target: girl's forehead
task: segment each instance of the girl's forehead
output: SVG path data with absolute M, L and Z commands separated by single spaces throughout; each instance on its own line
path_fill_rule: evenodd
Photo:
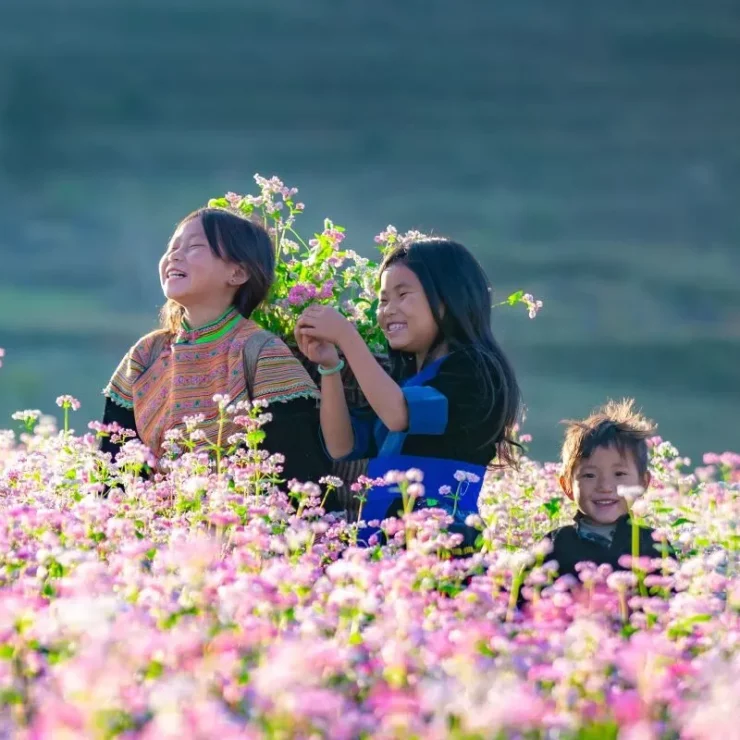
M 173 234 L 170 241 L 173 242 L 176 240 L 192 239 L 194 237 L 200 237 L 205 238 L 205 233 L 201 222 L 201 218 L 192 218 L 180 224 Z
M 381 276 L 381 289 L 387 290 L 396 288 L 402 285 L 417 286 L 421 283 L 415 273 L 408 267 L 401 263 L 394 263 L 384 270 Z

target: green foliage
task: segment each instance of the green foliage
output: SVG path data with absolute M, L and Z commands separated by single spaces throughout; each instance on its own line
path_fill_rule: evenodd
M 351 321 L 372 351 L 379 352 L 385 347 L 384 337 L 376 321 L 379 263 L 383 256 L 397 247 L 427 236 L 417 230 L 399 234 L 395 227 L 389 226 L 374 238 L 378 248 L 378 261 L 372 261 L 342 246 L 346 230 L 329 219 L 324 219 L 324 229 L 307 241 L 295 230 L 295 221 L 304 210 L 304 205 L 294 200 L 297 189 L 287 187 L 277 177 L 265 178 L 255 174 L 255 180 L 260 189 L 258 196 L 230 194 L 209 200 L 208 206 L 236 211 L 248 218 L 257 220 L 268 228 L 276 247 L 276 278 L 266 301 L 253 314 L 254 321 L 292 344 L 296 320 L 306 306 L 315 302 L 334 306 Z M 530 295 L 518 290 L 498 306 L 524 304 L 533 316 L 542 305 Z

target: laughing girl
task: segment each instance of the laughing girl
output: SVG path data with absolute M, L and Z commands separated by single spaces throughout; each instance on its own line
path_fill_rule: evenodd
M 218 439 L 219 413 L 214 394 L 227 394 L 232 402 L 261 399 L 268 402 L 272 420 L 265 426 L 267 450 L 285 455 L 284 477 L 317 482 L 329 469 L 318 434 L 318 390 L 305 369 L 281 340 L 263 331 L 249 316 L 265 298 L 274 279 L 275 254 L 269 235 L 260 225 L 227 210 L 206 208 L 188 215 L 177 227 L 159 264 L 159 277 L 167 301 L 162 312 L 162 328 L 143 337 L 126 354 L 104 392 L 107 397 L 103 422 L 116 422 L 133 431 L 159 458 L 166 431 L 184 427 L 186 417 L 200 414 L 203 418 L 199 428 L 210 443 Z M 244 352 L 247 345 L 254 347 L 253 338 L 259 339 L 253 377 L 247 377 L 248 361 Z M 239 429 L 229 422 L 222 431 L 223 440 Z M 117 447 L 107 440 L 102 448 L 116 455 Z
M 296 326 L 296 337 L 302 352 L 318 365 L 322 377 L 321 428 L 326 449 L 334 460 L 371 458 L 367 475 L 377 479 L 390 470 L 421 469 L 425 494 L 417 504 L 441 506 L 453 514 L 457 527 L 465 536 L 465 553 L 470 551 L 474 534 L 462 526 L 468 514 L 477 512 L 477 502 L 486 468 L 495 457 L 504 464 L 513 461 L 515 443 L 512 432 L 519 413 L 520 395 L 514 371 L 492 333 L 490 321 L 492 307 L 490 285 L 480 265 L 464 246 L 446 239 L 431 238 L 397 248 L 386 257 L 381 266 L 378 322 L 388 342 L 392 370 L 389 376 L 376 361 L 352 324 L 331 307 L 314 305 L 306 309 Z M 339 350 L 349 364 L 373 412 L 364 415 L 348 411 L 339 374 L 344 365 Z M 371 491 L 362 514 L 366 521 L 398 514 L 398 494 L 381 487 Z

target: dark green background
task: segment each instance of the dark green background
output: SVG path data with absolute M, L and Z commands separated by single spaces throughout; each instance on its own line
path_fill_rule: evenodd
M 610 395 L 633 394 L 671 440 L 693 457 L 705 450 L 740 449 L 740 214 L 740 2 L 725 0 L 447 2 L 419 0 L 249 2 L 245 0 L 0 0 L 0 343 L 8 352 L 0 377 L 0 426 L 17 407 L 52 410 L 55 396 L 69 392 L 84 401 L 77 427 L 100 412 L 100 389 L 129 344 L 153 325 L 161 298 L 155 265 L 176 220 L 214 194 L 252 190 L 252 173 L 275 174 L 301 189 L 309 231 L 326 215 L 347 227 L 350 245 L 372 255 L 372 236 L 388 224 L 454 235 L 479 254 L 501 298 L 520 286 L 543 298 L 546 309 L 533 323 L 522 310 L 497 310 L 494 328 L 515 362 L 523 385 L 537 454 L 555 455 L 560 418 L 583 414 Z

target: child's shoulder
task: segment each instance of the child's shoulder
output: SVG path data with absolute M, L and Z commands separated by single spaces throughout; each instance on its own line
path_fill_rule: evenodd
M 129 350 L 129 354 L 132 360 L 144 367 L 148 367 L 171 341 L 172 337 L 171 333 L 164 329 L 157 329 L 141 337 Z
M 232 350 L 246 351 L 250 354 L 257 353 L 260 361 L 272 358 L 295 359 L 295 355 L 285 341 L 275 334 L 263 328 L 251 319 L 246 319 L 240 323 L 231 340 Z
M 577 529 L 575 523 L 572 523 L 563 525 L 550 531 L 544 535 L 544 539 L 550 539 L 553 543 L 557 540 L 570 537 L 577 534 Z

